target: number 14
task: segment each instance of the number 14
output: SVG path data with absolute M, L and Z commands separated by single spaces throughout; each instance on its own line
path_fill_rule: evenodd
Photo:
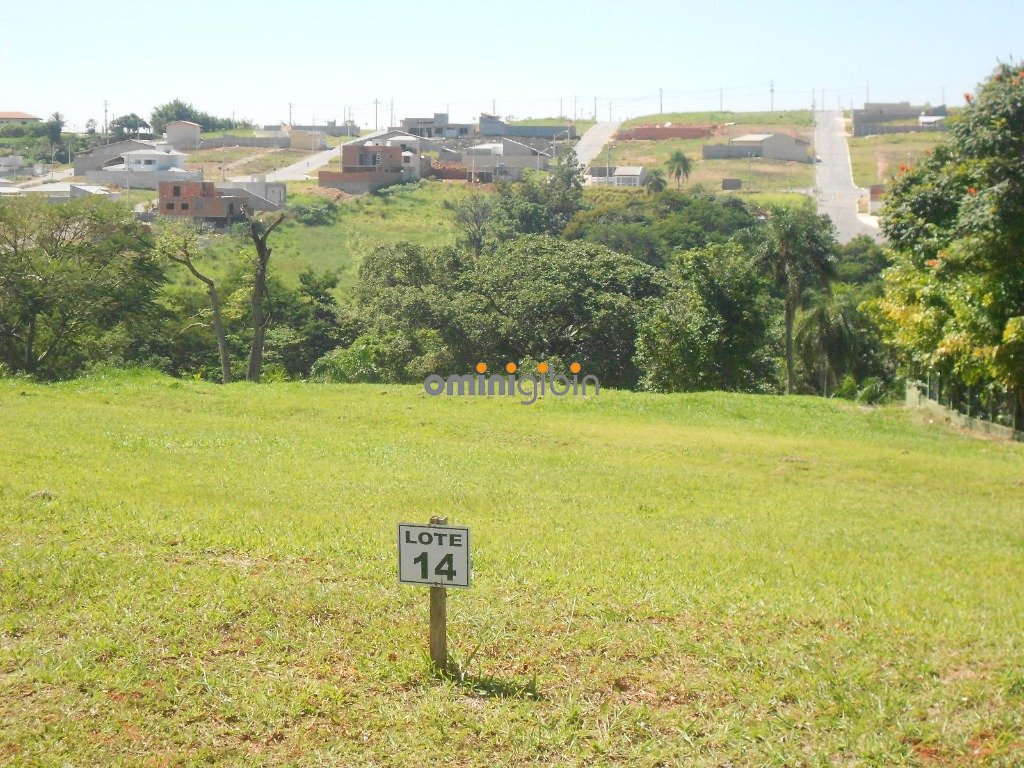
M 434 568 L 434 574 L 445 578 L 450 581 L 454 580 L 456 573 L 454 566 L 452 554 L 446 554 Z M 425 580 L 429 579 L 428 572 L 428 554 L 425 550 L 420 555 L 413 559 L 413 563 L 419 565 L 421 578 Z

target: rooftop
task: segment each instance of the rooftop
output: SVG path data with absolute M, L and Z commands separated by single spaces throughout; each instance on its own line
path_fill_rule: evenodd
M 22 112 L 14 111 L 8 112 L 0 112 L 0 119 L 25 120 L 41 120 L 41 118 Z

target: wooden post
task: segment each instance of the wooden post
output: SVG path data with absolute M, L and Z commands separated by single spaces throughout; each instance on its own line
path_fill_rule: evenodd
M 429 644 L 431 660 L 436 670 L 443 673 L 448 672 L 448 663 L 446 621 L 447 616 L 446 599 L 446 587 L 430 586 L 429 591 Z M 431 516 L 430 525 L 445 525 L 449 522 L 446 517 Z

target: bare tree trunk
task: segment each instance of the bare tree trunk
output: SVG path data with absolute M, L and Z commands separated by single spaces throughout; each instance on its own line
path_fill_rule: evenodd
M 25 341 L 24 370 L 29 373 L 34 372 L 36 362 L 34 348 L 36 333 L 37 314 L 33 311 L 30 317 Z
M 786 388 L 786 394 L 792 394 L 795 380 L 794 364 L 793 331 L 795 316 L 797 305 L 797 299 L 793 294 L 792 285 L 787 293 L 785 308 L 785 352 L 787 373 Z
M 253 337 L 248 361 L 247 380 L 256 383 L 260 381 L 263 352 L 265 343 L 266 325 L 266 319 L 263 310 L 263 299 L 266 289 L 266 268 L 270 253 L 270 249 L 266 247 L 265 240 L 254 236 L 258 254 L 255 270 L 251 299 L 253 330 Z
M 212 323 L 217 338 L 222 371 L 222 380 L 225 384 L 230 382 L 232 378 L 230 359 L 222 318 L 219 299 L 214 283 L 211 280 L 208 284 L 208 293 L 210 298 L 212 315 Z
M 1024 431 L 1024 387 L 1018 387 L 1013 390 L 1014 400 L 1012 414 L 1013 420 L 1012 424 L 1014 429 L 1020 431 Z
M 229 352 L 226 340 L 226 336 L 222 318 L 219 297 L 214 281 L 197 270 L 193 264 L 189 256 L 173 256 L 172 259 L 187 267 L 191 274 L 206 285 L 210 300 L 213 326 L 217 339 L 222 371 L 222 383 L 230 383 L 232 377 Z
M 253 336 L 248 363 L 247 380 L 256 383 L 260 382 L 262 362 L 268 319 L 263 310 L 263 299 L 266 292 L 267 269 L 272 252 L 268 244 L 269 235 L 285 218 L 285 214 L 281 214 L 276 220 L 263 231 L 259 220 L 253 217 L 249 217 L 250 234 L 257 253 L 257 257 L 254 269 L 254 278 L 251 299 L 253 330 Z

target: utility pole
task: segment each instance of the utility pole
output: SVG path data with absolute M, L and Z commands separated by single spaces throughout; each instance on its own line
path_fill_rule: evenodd
M 945 85 L 943 85 L 941 89 L 941 101 L 942 105 L 946 105 Z
M 659 114 L 663 114 L 663 88 L 658 88 L 659 96 Z
M 774 111 L 774 83 L 773 79 L 770 83 L 770 112 L 773 113 Z
M 292 115 L 292 109 L 293 105 L 290 101 L 288 105 L 289 109 L 289 118 L 288 123 L 290 127 L 293 124 Z
M 492 96 L 492 114 L 497 115 L 496 108 L 496 101 Z
M 811 94 L 811 108 L 812 114 L 816 109 L 816 103 L 815 96 L 816 98 L 816 93 L 814 89 L 812 89 Z
M 719 102 L 719 112 L 724 111 L 724 94 L 723 89 L 720 85 L 719 92 L 720 97 Z
M 389 127 L 395 126 L 394 115 L 394 103 L 393 98 L 390 101 L 390 120 Z
M 375 99 L 373 103 L 374 103 L 375 113 L 375 123 L 374 130 L 377 131 L 378 129 L 378 111 L 379 99 Z
M 594 100 L 594 106 L 593 113 L 595 122 L 597 121 L 598 117 L 597 97 L 595 95 Z
M 559 100 L 559 109 L 558 116 L 560 119 L 563 115 L 563 100 L 561 97 Z
M 108 101 L 106 99 L 103 101 L 104 111 L 103 132 L 106 136 L 108 129 Z

